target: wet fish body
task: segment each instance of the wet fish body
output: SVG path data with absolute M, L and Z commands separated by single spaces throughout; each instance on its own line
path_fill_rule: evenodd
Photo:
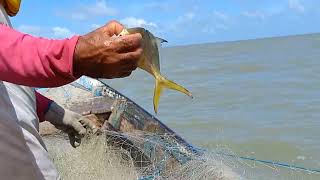
M 122 35 L 126 35 L 130 34 L 139 33 L 142 35 L 143 42 L 142 46 L 143 50 L 143 53 L 141 57 L 138 62 L 138 67 L 146 71 L 155 77 L 155 82 L 154 95 L 153 99 L 154 109 L 155 113 L 157 113 L 159 102 L 160 96 L 162 92 L 163 88 L 167 88 L 179 91 L 191 97 L 192 97 L 192 94 L 185 88 L 179 85 L 174 82 L 167 79 L 160 73 L 160 64 L 159 62 L 160 58 L 159 54 L 159 50 L 161 43 L 166 42 L 168 42 L 166 40 L 156 37 L 150 32 L 143 28 L 139 27 L 137 28 L 133 28 L 125 29 L 119 34 Z

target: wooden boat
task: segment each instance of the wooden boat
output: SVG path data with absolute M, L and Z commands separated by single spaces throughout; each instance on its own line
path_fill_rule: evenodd
M 155 117 L 131 100 L 106 84 L 97 80 L 86 77 L 82 77 L 78 80 L 68 85 L 62 87 L 50 89 L 42 89 L 38 91 L 66 107 L 66 108 L 86 116 L 96 123 L 107 137 L 107 143 L 112 146 L 124 149 L 128 151 L 135 165 L 141 168 L 148 167 L 152 164 L 152 168 L 145 169 L 150 172 L 146 174 L 160 175 L 167 174 L 176 167 L 189 161 L 196 155 L 202 153 L 190 144 Z M 44 136 L 53 132 L 41 129 L 40 131 Z
M 79 113 L 89 118 L 99 126 L 101 130 L 107 138 L 107 142 L 110 146 L 123 149 L 127 151 L 135 166 L 144 170 L 143 176 L 138 180 L 150 180 L 169 175 L 177 168 L 193 160 L 199 160 L 204 151 L 194 147 L 155 117 L 131 100 L 111 87 L 104 83 L 88 77 L 82 77 L 78 80 L 68 85 L 62 87 L 50 89 L 44 89 L 38 90 L 43 94 L 63 105 L 68 109 Z M 224 177 L 220 179 L 242 179 L 239 175 L 219 161 L 219 163 L 213 162 L 214 166 L 212 171 L 205 172 L 208 177 Z M 271 164 L 278 167 L 292 167 L 288 165 L 243 157 L 239 157 L 239 159 L 246 160 L 251 160 L 265 164 Z M 41 127 L 39 132 L 44 136 L 57 132 L 51 128 L 45 128 Z M 295 167 L 300 170 L 319 173 L 317 170 L 309 170 L 305 168 Z M 207 168 L 206 160 L 203 160 L 203 164 L 196 164 L 203 168 Z M 221 171 L 214 170 L 216 164 L 219 164 Z M 224 156 L 237 159 L 238 157 L 228 154 Z

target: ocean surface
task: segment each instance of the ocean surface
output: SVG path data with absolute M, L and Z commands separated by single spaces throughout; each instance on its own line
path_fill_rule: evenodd
M 169 90 L 165 90 L 160 100 L 159 112 L 156 116 L 193 145 L 210 150 L 214 150 L 218 147 L 225 147 L 240 156 L 249 156 L 279 162 L 284 162 L 314 169 L 320 169 L 320 34 L 304 35 L 220 43 L 216 43 L 163 48 L 161 52 L 161 72 L 168 78 L 184 86 L 194 94 L 194 100 L 180 93 Z M 107 80 L 108 84 L 126 95 L 150 112 L 154 114 L 152 102 L 153 96 L 154 78 L 142 70 L 137 70 L 129 78 L 113 80 Z M 310 179 L 320 179 L 320 175 L 310 175 Z M 308 178 L 308 174 L 296 177 L 303 179 Z

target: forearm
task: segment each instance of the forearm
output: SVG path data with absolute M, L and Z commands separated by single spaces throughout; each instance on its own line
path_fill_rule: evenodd
M 40 121 L 41 122 L 46 121 L 45 116 L 48 111 L 50 106 L 53 101 L 44 96 L 37 92 L 35 92 L 36 100 L 36 108 L 38 117 Z
M 22 85 L 38 87 L 52 87 L 64 85 L 74 80 L 73 71 L 73 60 L 74 50 L 79 37 L 76 36 L 70 39 L 58 40 L 52 40 L 34 37 L 26 34 L 20 33 L 7 27 L 0 25 L 0 80 L 6 81 Z

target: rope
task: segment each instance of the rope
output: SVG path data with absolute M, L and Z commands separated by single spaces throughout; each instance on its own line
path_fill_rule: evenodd
M 230 154 L 221 153 L 217 153 L 217 154 L 239 159 L 252 161 L 261 163 L 275 166 L 280 167 L 287 168 L 295 170 L 299 170 L 304 171 L 310 173 L 320 173 L 320 170 L 318 169 L 314 169 L 308 168 L 301 166 L 294 165 L 281 162 L 277 162 L 269 160 L 263 160 L 252 157 L 248 157 L 238 156 Z

